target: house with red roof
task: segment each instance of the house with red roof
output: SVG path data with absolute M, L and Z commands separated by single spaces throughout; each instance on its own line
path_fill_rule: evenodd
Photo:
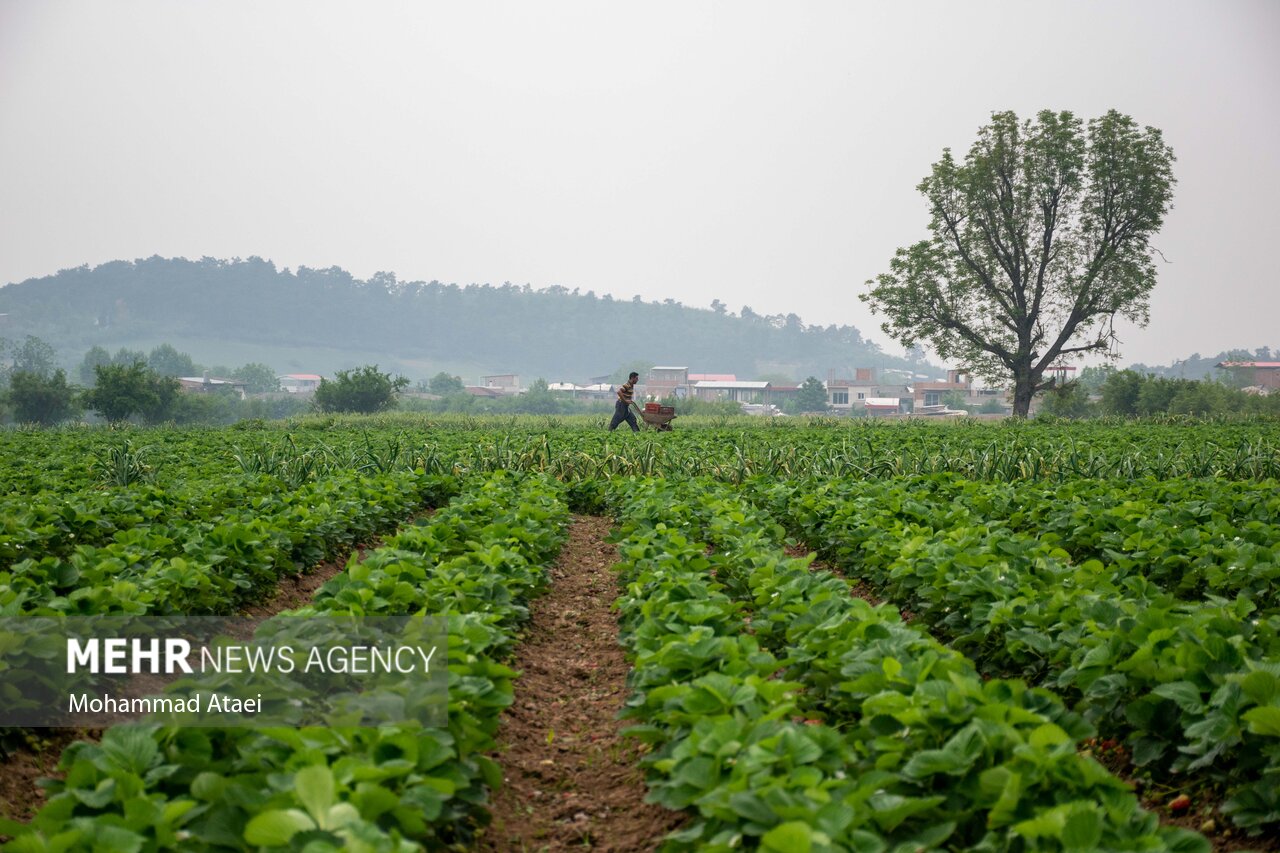
M 1231 371 L 1244 386 L 1265 389 L 1269 392 L 1280 390 L 1280 361 L 1226 361 L 1217 363 L 1216 367 Z
M 313 393 L 318 387 L 323 377 L 317 374 L 310 374 L 297 373 L 278 376 L 281 390 L 290 393 Z

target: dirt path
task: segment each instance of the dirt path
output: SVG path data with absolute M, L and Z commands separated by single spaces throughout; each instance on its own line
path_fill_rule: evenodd
M 663 836 L 681 823 L 681 815 L 643 802 L 646 790 L 638 763 L 638 744 L 619 735 L 625 724 L 615 719 L 627 696 L 626 678 L 630 668 L 619 645 L 616 615 L 609 607 L 616 597 L 616 577 L 610 568 L 617 560 L 617 548 L 604 541 L 611 524 L 604 518 L 575 516 L 568 540 L 553 568 L 551 589 L 532 604 L 530 624 L 512 665 L 523 674 L 516 683 L 515 704 L 504 713 L 496 758 L 504 768 L 505 784 L 492 805 L 493 821 L 475 847 L 483 853 L 527 853 L 584 849 L 633 853 L 654 849 Z

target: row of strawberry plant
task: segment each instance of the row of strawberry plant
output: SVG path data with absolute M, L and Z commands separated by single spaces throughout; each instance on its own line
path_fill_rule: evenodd
M 273 489 L 227 490 L 222 494 L 239 496 L 235 508 L 229 500 L 205 519 L 206 504 L 194 490 L 191 505 L 203 508 L 172 519 L 160 514 L 166 506 L 183 502 L 160 498 L 159 490 L 127 490 L 116 498 L 127 509 L 117 520 L 139 511 L 141 524 L 118 530 L 109 544 L 98 547 L 82 544 L 65 557 L 28 558 L 0 573 L 0 613 L 9 617 L 165 613 L 224 613 L 265 593 L 285 575 L 304 569 L 397 525 L 406 515 L 423 506 L 437 506 L 458 490 L 453 478 L 407 474 L 370 477 L 343 475 L 290 492 L 278 493 Z M 0 754 L 7 752 L 20 729 L 0 728 Z
M 1280 613 L 1259 613 L 1247 596 L 1182 602 L 1145 578 L 1090 559 L 1078 564 L 1051 539 L 1043 542 L 957 509 L 940 512 L 936 524 L 921 518 L 904 522 L 879 487 L 868 483 L 861 495 L 857 485 L 807 486 L 778 485 L 765 489 L 770 506 L 787 505 L 788 521 L 806 541 L 896 602 L 911 608 L 919 621 L 995 674 L 1018 673 L 1063 692 L 1107 736 L 1125 738 L 1136 765 L 1155 773 L 1191 773 L 1224 786 L 1229 795 L 1223 809 L 1238 825 L 1254 831 L 1280 822 Z
M 219 612 L 252 598 L 284 575 L 307 567 L 395 525 L 418 506 L 439 504 L 457 489 L 454 479 L 406 472 L 368 477 L 346 472 L 289 492 L 245 494 L 240 502 L 209 518 L 167 518 L 116 533 L 108 545 L 78 545 L 67 555 L 23 559 L 0 574 L 0 607 L 11 613 L 138 614 L 154 610 L 165 612 Z
M 501 769 L 483 754 L 493 749 L 499 712 L 512 702 L 515 672 L 501 662 L 508 654 L 529 599 L 546 586 L 546 567 L 563 540 L 567 512 L 556 486 L 544 480 L 497 475 L 468 489 L 427 522 L 406 528 L 323 587 L 311 605 L 274 619 L 304 619 L 321 613 L 386 615 L 425 612 L 444 615 L 448 628 L 448 725 L 432 729 L 415 722 L 370 727 L 211 729 L 127 725 L 109 728 L 100 744 L 76 743 L 62 757 L 66 780 L 52 785 L 50 800 L 29 825 L 0 824 L 0 831 L 16 835 L 7 851 L 281 849 L 383 851 L 434 849 L 464 841 L 476 823 L 483 823 L 487 789 L 501 784 Z
M 842 582 L 782 553 L 781 529 L 730 490 L 706 482 L 679 486 L 651 482 L 629 487 L 621 505 L 626 592 L 621 601 L 626 635 L 636 659 L 635 692 L 627 713 L 646 721 L 634 731 L 658 747 L 648 760 L 656 800 L 670 807 L 697 809 L 694 823 L 670 840 L 672 848 L 728 849 L 746 842 L 772 849 L 912 850 L 926 848 L 993 850 L 1208 849 L 1202 838 L 1186 832 L 1160 829 L 1155 816 L 1141 812 L 1131 791 L 1094 762 L 1078 755 L 1074 743 L 1092 730 L 1047 692 L 1004 681 L 983 683 L 968 660 L 901 623 L 895 611 L 850 598 Z M 714 545 L 713 553 L 697 539 L 701 530 Z
M 754 484 L 762 496 L 779 495 L 775 512 L 801 516 L 808 510 L 791 499 L 793 495 L 820 491 L 827 500 L 844 500 L 850 513 L 878 526 L 886 520 L 938 530 L 965 527 L 1004 528 L 1034 539 L 1047 549 L 1061 548 L 1075 564 L 1094 559 L 1102 561 L 1114 584 L 1138 574 L 1182 599 L 1201 600 L 1207 595 L 1230 597 L 1245 594 L 1266 613 L 1280 608 L 1280 491 L 1274 482 L 1252 483 L 1210 481 L 1072 481 L 1052 487 L 1035 483 L 986 483 L 941 475 L 878 483 L 813 479 L 780 487 L 775 480 Z
M 64 493 L 41 492 L 32 494 L 6 496 L 0 500 L 0 568 L 31 557 L 65 556 L 80 546 L 98 546 L 109 543 L 123 533 L 142 527 L 185 521 L 213 521 L 228 510 L 285 490 L 285 486 L 277 479 L 265 476 L 225 475 L 216 478 L 181 483 L 166 487 L 150 484 L 108 489 L 85 489 Z
M 1264 612 L 1280 612 L 1280 487 L 1276 482 L 1238 483 L 1212 481 L 1140 481 L 1118 489 L 1104 481 L 1082 481 L 1065 484 L 1061 490 L 1020 490 L 1006 523 L 1012 529 L 1061 546 L 1077 564 L 1091 559 L 1103 561 L 1118 577 L 1139 574 L 1182 599 L 1197 600 L 1208 594 L 1229 597 L 1245 594 Z

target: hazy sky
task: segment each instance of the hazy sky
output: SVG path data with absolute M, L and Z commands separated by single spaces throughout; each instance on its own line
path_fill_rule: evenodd
M 1122 331 L 1124 360 L 1154 363 L 1235 346 L 1280 346 L 1280 285 L 1276 276 L 1280 166 L 1280 2 L 1147 2 L 600 2 L 66 2 L 0 0 L 0 282 L 14 282 L 77 265 L 152 256 L 268 257 L 281 266 L 341 266 L 361 277 L 386 270 L 408 279 L 551 285 L 707 307 L 715 298 L 762 313 L 796 312 L 806 323 L 850 323 L 895 352 L 857 295 L 899 247 L 924 237 L 928 214 L 915 187 L 947 145 L 963 154 L 994 110 L 1069 109 L 1088 119 L 1113 107 L 1163 131 L 1177 156 L 1175 206 L 1155 244 L 1164 253 L 1148 329 Z

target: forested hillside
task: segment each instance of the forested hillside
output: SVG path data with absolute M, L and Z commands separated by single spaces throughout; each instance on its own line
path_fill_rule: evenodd
M 50 342 L 69 363 L 91 347 L 141 346 L 167 340 L 207 363 L 244 361 L 243 352 L 278 368 L 329 371 L 377 358 L 387 368 L 463 365 L 483 371 L 576 380 L 609 372 L 631 362 L 689 365 L 695 372 L 731 372 L 747 377 L 771 374 L 827 376 L 829 369 L 846 376 L 855 366 L 902 367 L 905 361 L 886 355 L 851 326 L 804 326 L 795 315 L 761 316 L 744 306 L 735 313 L 719 302 L 714 309 L 689 308 L 671 300 L 656 304 L 553 288 L 403 282 L 384 272 L 362 281 L 339 268 L 287 270 L 259 258 L 194 260 L 154 258 L 75 268 L 0 288 L 0 312 L 9 315 L 1 334 L 10 337 L 32 334 Z M 210 352 L 219 347 L 238 348 L 235 353 Z

